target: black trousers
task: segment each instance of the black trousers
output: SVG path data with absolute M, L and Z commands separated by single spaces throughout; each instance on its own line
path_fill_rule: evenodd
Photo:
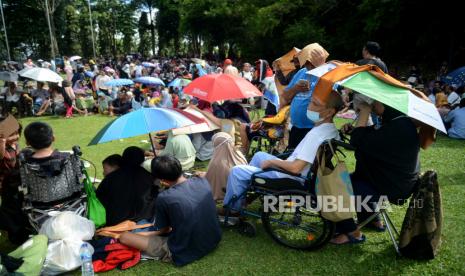
M 288 148 L 291 149 L 295 149 L 300 142 L 311 129 L 312 128 L 300 128 L 293 126 L 290 131 L 289 136 Z

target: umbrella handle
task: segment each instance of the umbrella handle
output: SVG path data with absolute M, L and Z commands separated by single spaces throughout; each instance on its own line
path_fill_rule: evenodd
M 156 153 L 155 146 L 154 146 L 152 137 L 151 133 L 149 133 L 149 137 L 152 148 L 153 154 L 154 152 L 154 157 L 156 157 Z

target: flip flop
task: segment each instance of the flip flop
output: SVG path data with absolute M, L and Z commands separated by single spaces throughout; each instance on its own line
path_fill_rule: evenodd
M 360 238 L 356 238 L 351 235 L 347 234 L 343 234 L 349 239 L 345 242 L 341 243 L 337 243 L 331 242 L 331 243 L 336 245 L 353 244 L 358 244 L 362 243 L 366 241 L 366 237 L 363 233 L 362 236 Z

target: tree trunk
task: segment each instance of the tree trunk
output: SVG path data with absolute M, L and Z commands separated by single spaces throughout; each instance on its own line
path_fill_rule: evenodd
M 152 9 L 150 5 L 149 7 L 150 25 L 151 34 L 152 44 L 152 55 L 155 55 L 155 28 L 152 15 Z
M 53 44 L 50 46 L 54 47 L 54 51 L 55 55 L 59 55 L 60 54 L 58 44 L 56 37 L 56 30 L 54 20 L 54 16 L 51 10 L 50 11 L 50 21 L 52 32 L 52 40 Z M 54 58 L 56 57 L 51 57 Z

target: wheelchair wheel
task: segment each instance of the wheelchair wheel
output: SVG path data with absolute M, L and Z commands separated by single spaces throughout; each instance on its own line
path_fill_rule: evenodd
M 256 226 L 252 223 L 248 221 L 241 221 L 238 226 L 238 230 L 240 234 L 248 237 L 252 237 L 256 236 L 257 230 L 256 231 Z
M 321 217 L 320 213 L 315 210 L 316 204 L 316 198 L 312 195 L 303 191 L 293 190 L 276 192 L 274 195 L 279 199 L 281 196 L 282 207 L 276 205 L 276 209 L 263 210 L 262 217 L 262 222 L 265 229 L 272 238 L 280 244 L 294 249 L 305 250 L 314 250 L 326 244 L 331 238 L 335 228 L 335 224 Z M 303 199 L 305 202 L 300 201 L 299 207 L 296 198 Z

